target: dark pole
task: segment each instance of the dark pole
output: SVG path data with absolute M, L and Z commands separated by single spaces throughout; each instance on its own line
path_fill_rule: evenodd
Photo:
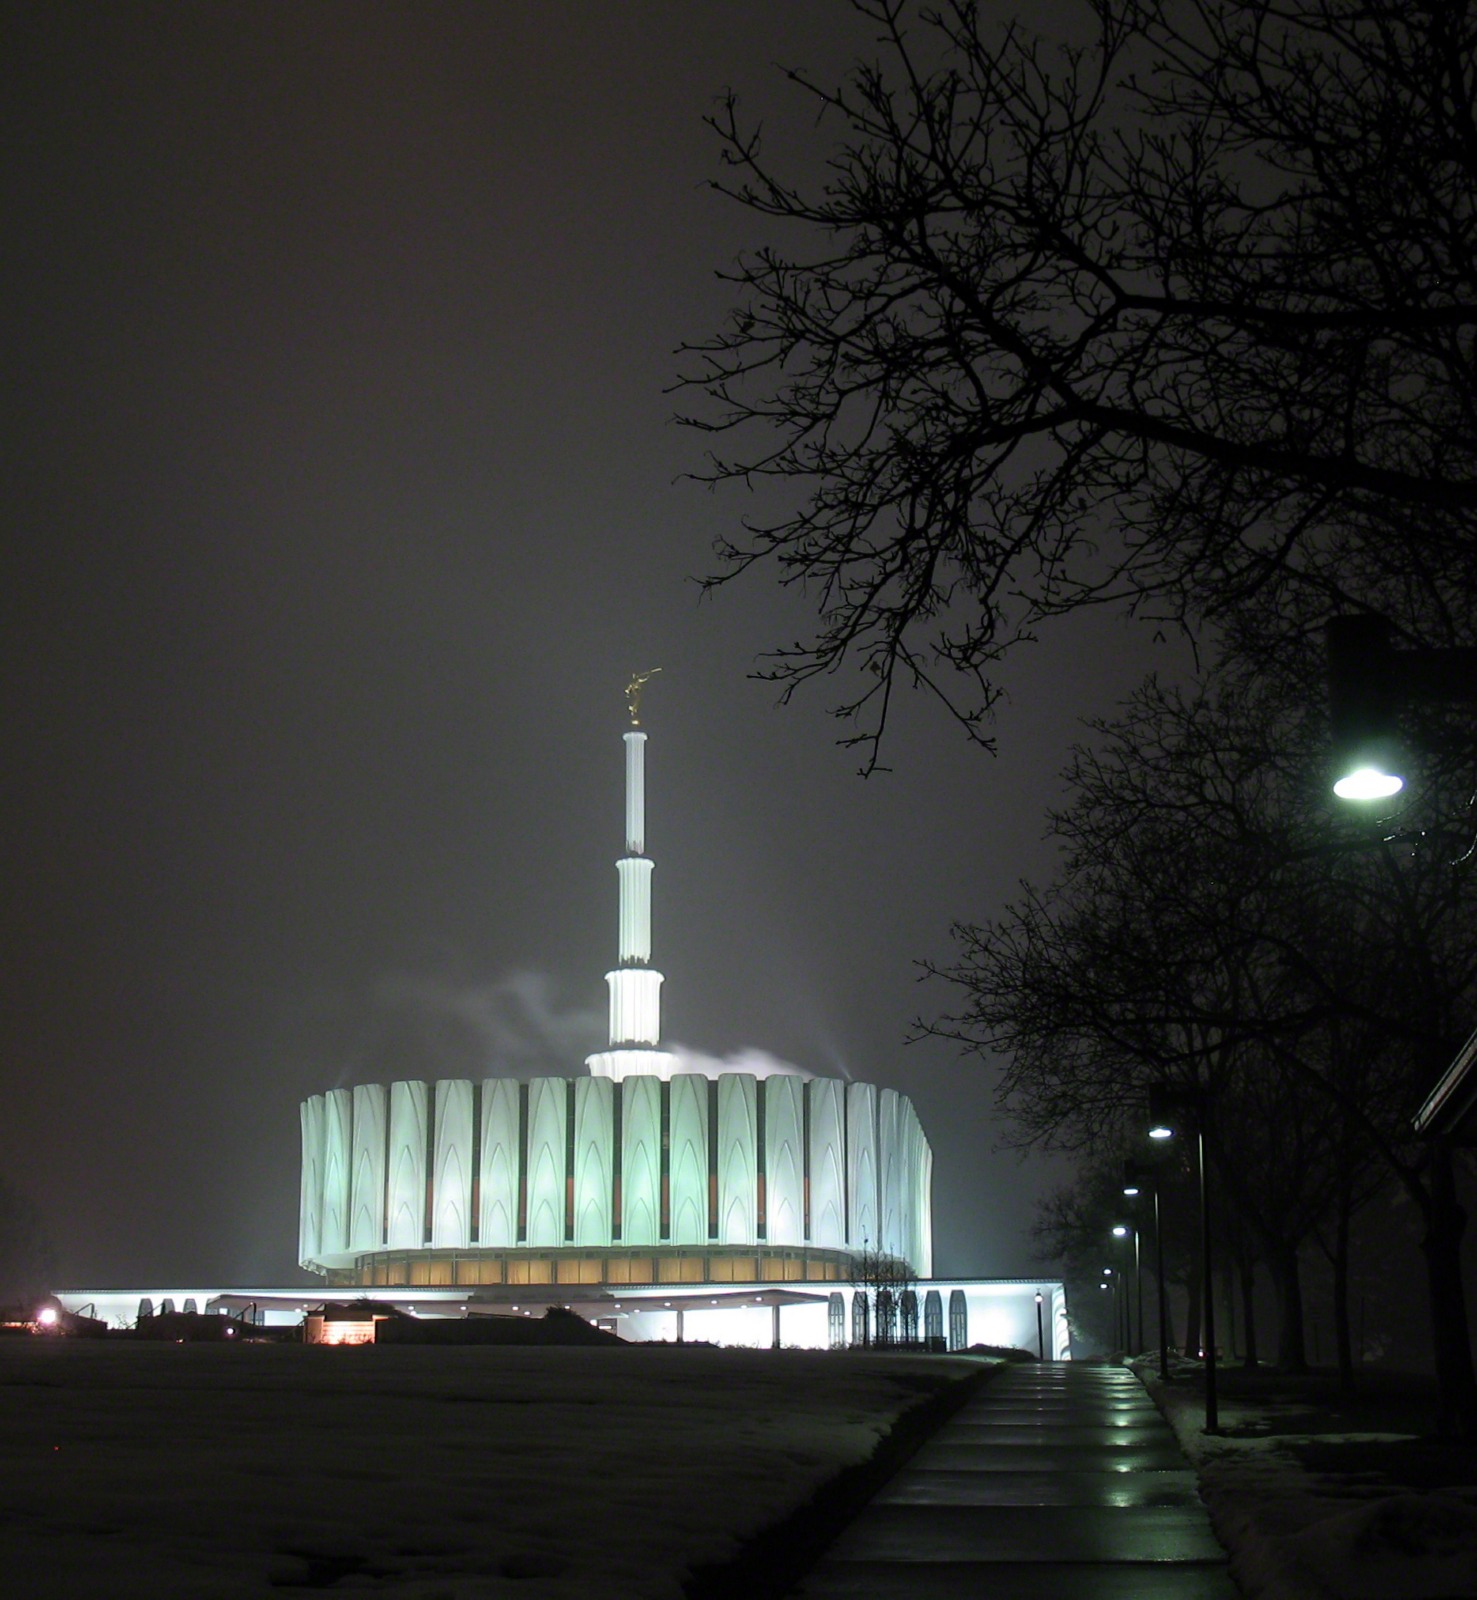
M 1156 1178 L 1154 1185 L 1154 1210 L 1157 1292 L 1160 1352 L 1160 1380 L 1167 1382 L 1169 1378 L 1169 1344 L 1168 1319 L 1165 1286 L 1164 1261 L 1160 1208 L 1159 1186 Z
M 1205 1344 L 1205 1433 L 1219 1433 L 1216 1377 L 1216 1355 L 1213 1296 L 1212 1235 L 1204 1125 L 1208 1109 L 1202 1100 L 1197 1138 L 1199 1167 L 1202 1233 L 1202 1274 L 1204 1281 L 1204 1302 L 1203 1325 Z
M 1038 1356 L 1040 1361 L 1044 1362 L 1045 1358 L 1044 1339 L 1043 1307 L 1043 1294 L 1038 1290 L 1035 1296 L 1035 1302 L 1038 1343 Z
M 1121 1239 L 1123 1250 L 1123 1335 L 1125 1352 L 1131 1352 L 1133 1345 L 1133 1301 L 1131 1297 L 1129 1276 L 1132 1259 L 1130 1252 L 1131 1244 L 1136 1244 L 1137 1230 L 1124 1224 Z
M 1137 1335 L 1135 1342 L 1135 1352 L 1141 1354 L 1144 1346 L 1142 1277 L 1140 1248 L 1141 1234 L 1139 1227 L 1135 1225 L 1133 1234 L 1134 1244 L 1134 1270 L 1136 1305 Z

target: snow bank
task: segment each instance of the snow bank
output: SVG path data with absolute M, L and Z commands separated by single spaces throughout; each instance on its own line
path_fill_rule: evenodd
M 1423 1600 L 1477 1594 L 1477 1510 L 1452 1491 L 1390 1496 L 1319 1521 L 1300 1532 L 1277 1540 L 1288 1567 L 1341 1600 Z
M 1277 1437 L 1264 1436 L 1274 1412 L 1257 1404 L 1221 1400 L 1221 1436 L 1203 1434 L 1203 1396 L 1196 1391 L 1163 1385 L 1143 1370 L 1140 1374 L 1194 1465 L 1216 1533 L 1230 1551 L 1232 1571 L 1247 1600 L 1448 1600 L 1477 1592 L 1477 1489 L 1401 1493 L 1365 1474 L 1310 1473 L 1287 1448 L 1316 1439 L 1320 1444 L 1399 1439 L 1397 1435 L 1298 1433 L 1292 1423 L 1296 1408 L 1276 1407 Z
M 280 1588 L 331 1587 L 335 1593 L 435 1597 L 519 1595 L 524 1600 L 678 1600 L 688 1568 L 731 1560 L 744 1540 L 783 1517 L 843 1467 L 867 1459 L 898 1413 L 977 1366 L 954 1358 L 648 1347 L 545 1349 L 163 1345 L 31 1339 L 0 1344 L 0 1567 L 9 1593 L 105 1592 L 114 1600 L 259 1596 Z

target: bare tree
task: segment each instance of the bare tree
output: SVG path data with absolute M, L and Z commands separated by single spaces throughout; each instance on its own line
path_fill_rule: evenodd
M 874 763 L 895 686 L 933 688 L 983 743 L 999 658 L 1050 618 L 1103 602 L 1187 624 L 1227 616 L 1249 596 L 1293 597 L 1299 612 L 1378 605 L 1404 629 L 1442 629 L 1457 598 L 1477 590 L 1477 250 L 1470 222 L 1477 194 L 1477 9 L 1457 0 L 1086 0 L 1079 48 L 1048 50 L 1016 25 L 989 27 L 968 0 L 852 0 L 877 31 L 877 59 L 835 87 L 790 72 L 832 142 L 823 178 L 791 177 L 730 97 L 712 120 L 728 175 L 715 186 L 760 218 L 774 238 L 727 273 L 737 304 L 716 336 L 687 346 L 681 387 L 699 394 L 685 419 L 713 439 L 707 482 L 777 488 L 776 510 L 724 543 L 716 584 L 761 561 L 814 595 L 819 631 L 772 656 L 768 674 L 785 686 L 858 665 L 861 685 L 837 707 Z
M 1158 1309 L 1153 1259 L 1154 1241 L 1146 1209 L 1133 1209 L 1123 1194 L 1123 1157 L 1111 1143 L 1081 1160 L 1071 1181 L 1050 1191 L 1038 1202 L 1031 1235 L 1040 1259 L 1058 1265 L 1069 1281 L 1069 1316 L 1074 1325 L 1105 1349 L 1114 1346 L 1108 1303 L 1098 1289 L 1104 1265 L 1112 1264 L 1117 1272 L 1127 1263 L 1127 1253 L 1115 1249 L 1108 1230 L 1129 1217 L 1146 1239 L 1138 1261 L 1145 1283 L 1134 1285 L 1134 1305 L 1149 1304 L 1144 1316 L 1146 1345 L 1157 1345 Z M 1155 1181 L 1160 1187 L 1167 1282 L 1184 1287 L 1198 1272 L 1199 1231 L 1194 1225 L 1194 1184 L 1181 1150 L 1165 1152 L 1156 1163 Z M 1138 1156 L 1137 1145 L 1123 1147 Z
M 1165 1077 L 1198 1087 L 1215 1106 L 1209 1149 L 1223 1189 L 1262 1239 L 1280 1293 L 1283 1361 L 1302 1361 L 1298 1251 L 1345 1208 L 1377 1190 L 1376 1164 L 1401 1185 L 1421 1216 L 1431 1298 L 1433 1341 L 1451 1425 L 1477 1432 L 1477 1404 L 1458 1251 L 1465 1220 L 1453 1189 L 1449 1151 L 1413 1139 L 1409 1116 L 1468 1028 L 1477 999 L 1477 881 L 1422 835 L 1397 841 L 1335 819 L 1313 799 L 1306 740 L 1316 737 L 1315 720 L 1266 678 L 1236 681 L 1223 696 L 1188 697 L 1150 685 L 1097 752 L 1083 752 L 1073 770 L 1074 800 L 1055 822 L 1066 849 L 1062 878 L 989 924 L 959 928 L 960 958 L 942 971 L 963 991 L 964 1005 L 935 1027 L 974 1050 L 1006 1052 L 1001 1092 L 1026 1141 L 1085 1150 L 1141 1119 L 1147 1081 Z
M 863 1294 L 868 1305 L 867 1336 L 869 1342 L 879 1348 L 916 1343 L 918 1338 L 917 1279 L 911 1265 L 904 1259 L 884 1252 L 864 1241 L 863 1250 L 852 1257 L 852 1280 L 854 1291 Z

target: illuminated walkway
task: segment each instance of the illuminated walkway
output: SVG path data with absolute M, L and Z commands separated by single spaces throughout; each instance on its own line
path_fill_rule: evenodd
M 929 1600 L 978 1595 L 1013 1600 L 1234 1600 L 1237 1592 L 1196 1490 L 1195 1479 L 1168 1428 L 1136 1378 L 1125 1369 L 1084 1363 L 1022 1364 L 999 1374 L 929 1440 L 841 1535 L 794 1593 L 809 1600 L 876 1600 Z

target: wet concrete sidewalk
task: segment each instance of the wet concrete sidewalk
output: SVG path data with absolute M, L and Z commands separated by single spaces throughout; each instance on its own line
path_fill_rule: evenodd
M 1133 1374 L 1121 1368 L 1084 1363 L 1021 1364 L 991 1378 L 868 1504 L 794 1593 L 809 1600 L 850 1600 L 860 1596 L 918 1600 L 973 1596 L 1007 1600 L 1235 1600 L 1236 1591 L 1196 1489 L 1195 1478 L 1164 1421 Z

